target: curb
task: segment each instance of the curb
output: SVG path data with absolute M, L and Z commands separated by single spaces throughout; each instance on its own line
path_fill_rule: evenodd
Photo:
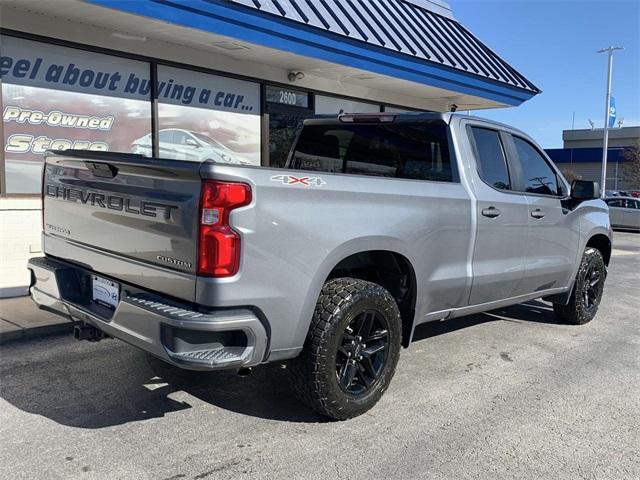
M 30 328 L 22 328 L 11 331 L 0 333 L 0 345 L 4 345 L 37 339 L 68 334 L 73 332 L 74 322 L 66 321 L 67 322 Z

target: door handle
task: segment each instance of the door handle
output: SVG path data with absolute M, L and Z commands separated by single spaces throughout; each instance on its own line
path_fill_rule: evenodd
M 533 218 L 540 219 L 544 217 L 545 216 L 545 212 L 540 209 L 536 209 L 532 211 L 531 210 L 531 215 Z
M 481 211 L 482 215 L 489 218 L 493 218 L 497 217 L 501 214 L 500 210 L 492 206 Z

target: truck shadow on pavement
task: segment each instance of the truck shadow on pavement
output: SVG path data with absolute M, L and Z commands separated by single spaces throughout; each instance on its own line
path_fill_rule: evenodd
M 25 345 L 12 347 L 18 349 L 47 349 L 47 353 L 27 354 L 34 357 L 11 362 L 0 362 L 0 377 L 2 381 L 0 397 L 24 412 L 40 415 L 66 426 L 89 429 L 96 429 L 156 418 L 197 407 L 201 421 L 233 421 L 230 412 L 278 421 L 317 423 L 326 420 L 297 401 L 291 388 L 286 365 L 272 364 L 256 368 L 251 376 L 243 377 L 224 372 L 208 373 L 185 371 L 167 364 L 121 342 L 107 340 L 97 344 L 77 343 L 72 339 L 41 339 L 42 345 Z M 416 341 L 494 321 L 556 323 L 552 309 L 541 301 L 530 303 L 447 321 L 428 323 L 417 328 L 414 337 Z M 211 406 L 227 411 L 219 412 L 207 406 Z
M 525 303 L 473 315 L 456 318 L 450 320 L 434 321 L 418 326 L 415 330 L 413 338 L 414 342 L 481 324 L 496 321 L 521 322 L 530 322 L 548 324 L 557 324 L 559 323 L 555 316 L 551 305 L 537 300 L 533 300 Z

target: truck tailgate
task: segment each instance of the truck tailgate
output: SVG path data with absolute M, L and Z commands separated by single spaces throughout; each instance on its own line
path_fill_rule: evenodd
M 88 269 L 111 278 L 190 301 L 194 300 L 197 262 L 198 214 L 201 181 L 199 163 L 145 158 L 137 155 L 67 150 L 59 153 L 47 152 L 43 177 L 44 250 L 46 254 L 80 264 Z

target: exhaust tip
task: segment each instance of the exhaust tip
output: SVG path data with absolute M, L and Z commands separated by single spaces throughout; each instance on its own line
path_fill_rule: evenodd
M 241 377 L 245 377 L 249 376 L 252 372 L 252 368 L 250 367 L 245 367 L 247 368 L 242 368 L 237 371 L 237 376 Z

